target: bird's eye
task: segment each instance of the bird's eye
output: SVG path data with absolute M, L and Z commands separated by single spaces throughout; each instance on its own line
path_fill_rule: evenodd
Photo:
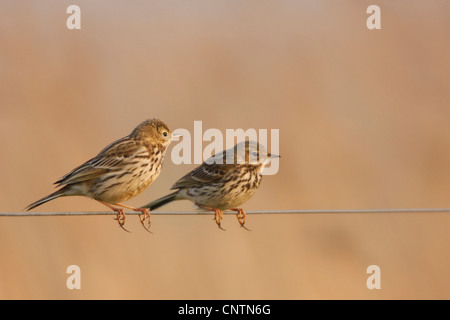
M 168 132 L 164 131 L 163 134 L 166 138 L 168 134 Z

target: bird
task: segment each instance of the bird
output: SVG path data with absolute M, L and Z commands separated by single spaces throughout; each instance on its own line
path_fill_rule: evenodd
M 244 203 L 253 195 L 260 185 L 262 177 L 262 171 L 272 158 L 279 158 L 279 155 L 272 154 L 267 152 L 264 146 L 255 141 L 242 141 L 233 147 L 218 153 L 209 158 L 199 166 L 175 182 L 171 189 L 177 189 L 178 190 L 151 202 L 140 208 L 147 208 L 151 211 L 173 201 L 186 199 L 192 201 L 201 209 L 209 210 L 215 212 L 214 220 L 220 229 L 225 230 L 221 227 L 221 223 L 223 216 L 223 210 L 231 210 L 237 212 L 236 216 L 240 225 L 248 230 L 245 226 L 246 218 L 245 212 L 240 206 Z
M 142 226 L 149 231 L 151 220 L 149 210 L 127 206 L 120 203 L 134 197 L 143 191 L 159 176 L 163 160 L 168 146 L 175 137 L 165 123 L 158 119 L 154 118 L 143 121 L 128 135 L 108 145 L 97 155 L 74 169 L 55 182 L 60 189 L 41 199 L 28 205 L 24 210 L 28 211 L 54 199 L 69 196 L 83 196 L 94 199 L 108 207 L 117 213 L 116 219 L 120 227 L 127 231 L 124 227 L 126 217 L 124 208 L 140 212 L 139 217 Z M 148 218 L 148 227 L 144 226 L 146 218 Z

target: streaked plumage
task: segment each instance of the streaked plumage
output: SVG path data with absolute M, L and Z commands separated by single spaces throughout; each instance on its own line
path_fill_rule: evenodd
M 25 210 L 30 210 L 42 204 L 59 197 L 70 196 L 85 196 L 96 200 L 106 205 L 118 213 L 117 220 L 122 228 L 125 221 L 125 214 L 123 209 L 112 206 L 114 205 L 142 212 L 144 216 L 139 217 L 145 228 L 144 221 L 147 216 L 150 222 L 150 215 L 148 211 L 125 206 L 119 203 L 127 200 L 137 195 L 147 188 L 160 174 L 161 166 L 166 150 L 172 139 L 172 133 L 164 122 L 157 119 L 151 119 L 143 122 L 134 129 L 131 134 L 108 145 L 98 155 L 79 166 L 55 182 L 60 189 L 46 197 L 29 205 Z
M 269 157 L 279 157 L 267 153 L 265 148 L 257 142 L 251 141 L 247 141 L 238 144 L 224 152 L 220 152 L 204 162 L 203 164 L 187 174 L 180 179 L 170 188 L 179 190 L 154 201 L 142 207 L 153 210 L 172 201 L 186 199 L 193 201 L 199 207 L 205 209 L 215 211 L 215 220 L 219 227 L 221 227 L 222 211 L 229 209 L 238 212 L 237 217 L 240 224 L 244 227 L 245 221 L 245 212 L 239 207 L 249 199 L 255 192 L 259 186 L 262 178 L 261 172 L 268 161 Z

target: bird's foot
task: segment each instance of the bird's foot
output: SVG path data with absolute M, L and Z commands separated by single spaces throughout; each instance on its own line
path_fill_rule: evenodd
M 246 219 L 246 215 L 244 210 L 240 208 L 234 208 L 230 210 L 232 210 L 237 212 L 236 216 L 238 220 L 238 221 L 241 226 L 242 227 L 248 231 L 252 231 L 245 226 Z

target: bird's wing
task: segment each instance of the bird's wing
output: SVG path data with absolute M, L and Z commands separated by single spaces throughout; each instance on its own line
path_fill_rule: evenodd
M 55 184 L 62 185 L 72 184 L 94 179 L 106 173 L 116 170 L 120 170 L 123 166 L 134 163 L 132 161 L 139 161 L 133 157 L 142 151 L 145 151 L 145 147 L 133 140 L 129 139 L 129 137 L 125 137 L 110 144 L 95 157 L 84 163 L 59 179 Z
M 203 185 L 208 183 L 215 182 L 221 179 L 229 172 L 233 169 L 233 166 L 225 164 L 215 164 L 217 163 L 209 164 L 203 163 L 202 165 L 196 168 L 181 178 L 173 185 L 171 189 L 178 189 L 188 187 Z

